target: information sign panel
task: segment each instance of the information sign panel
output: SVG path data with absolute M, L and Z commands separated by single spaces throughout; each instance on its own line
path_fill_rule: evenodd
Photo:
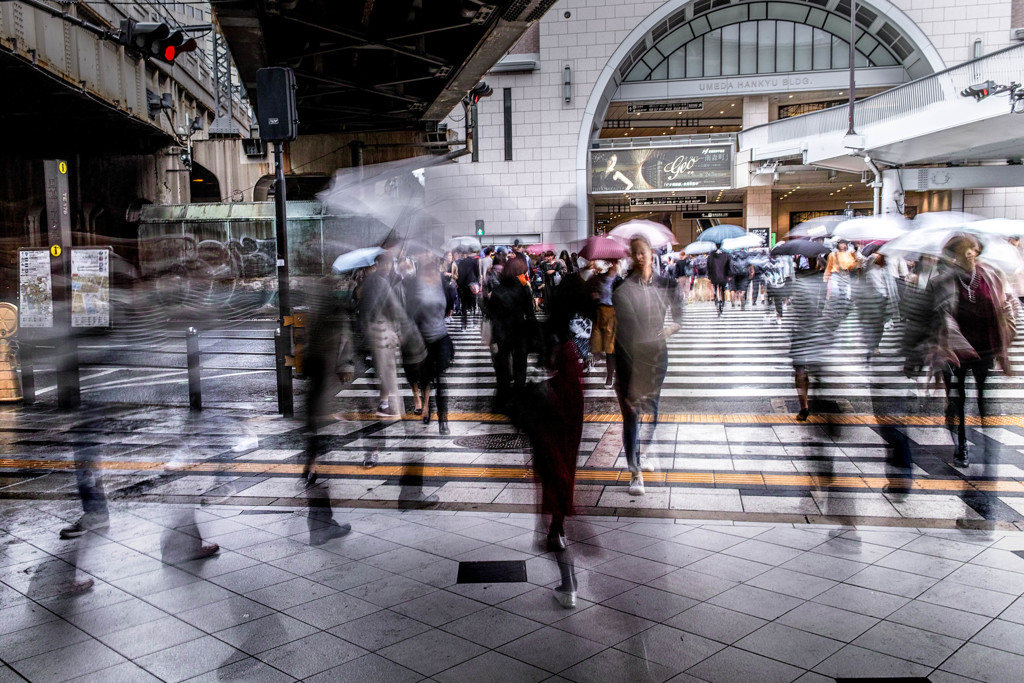
M 590 191 L 594 194 L 625 194 L 662 192 L 666 190 L 697 190 L 730 188 L 733 183 L 733 147 L 730 143 L 701 146 L 638 148 L 608 148 L 591 150 L 591 172 Z
M 19 304 L 20 326 L 27 328 L 38 328 L 53 327 L 53 305 L 50 254 L 47 249 L 19 249 Z
M 72 248 L 71 253 L 71 280 L 72 296 L 71 309 L 72 327 L 108 327 L 110 323 L 110 248 Z

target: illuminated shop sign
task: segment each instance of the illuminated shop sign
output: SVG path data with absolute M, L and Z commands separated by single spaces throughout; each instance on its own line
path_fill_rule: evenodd
M 658 205 L 682 205 L 703 204 L 707 204 L 707 195 L 656 196 L 630 197 L 630 205 L 635 206 Z
M 701 190 L 731 188 L 733 183 L 733 149 L 731 144 L 701 146 L 641 148 L 601 149 L 591 150 L 590 192 L 594 194 L 617 194 L 646 193 L 670 190 Z

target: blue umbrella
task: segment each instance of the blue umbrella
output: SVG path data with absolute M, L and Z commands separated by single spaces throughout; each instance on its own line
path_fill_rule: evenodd
M 739 226 L 723 224 L 711 227 L 705 230 L 698 235 L 698 240 L 721 244 L 724 240 L 741 236 L 746 234 L 745 230 Z
M 374 264 L 377 258 L 384 250 L 379 247 L 369 247 L 352 250 L 337 257 L 332 266 L 333 272 L 340 274 L 361 268 L 368 267 Z

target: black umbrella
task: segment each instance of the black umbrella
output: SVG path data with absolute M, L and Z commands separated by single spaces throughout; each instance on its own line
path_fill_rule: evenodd
M 771 256 L 802 256 L 810 259 L 828 254 L 831 250 L 820 243 L 815 241 L 804 239 L 794 239 L 779 244 L 771 250 Z

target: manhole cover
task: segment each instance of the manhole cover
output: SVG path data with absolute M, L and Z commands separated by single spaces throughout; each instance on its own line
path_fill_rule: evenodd
M 454 440 L 455 446 L 485 451 L 496 450 L 517 450 L 529 448 L 530 444 L 529 440 L 521 434 L 504 433 L 480 435 L 460 437 Z
M 488 583 L 527 582 L 527 573 L 525 561 L 466 561 L 460 562 L 457 578 L 457 583 Z

